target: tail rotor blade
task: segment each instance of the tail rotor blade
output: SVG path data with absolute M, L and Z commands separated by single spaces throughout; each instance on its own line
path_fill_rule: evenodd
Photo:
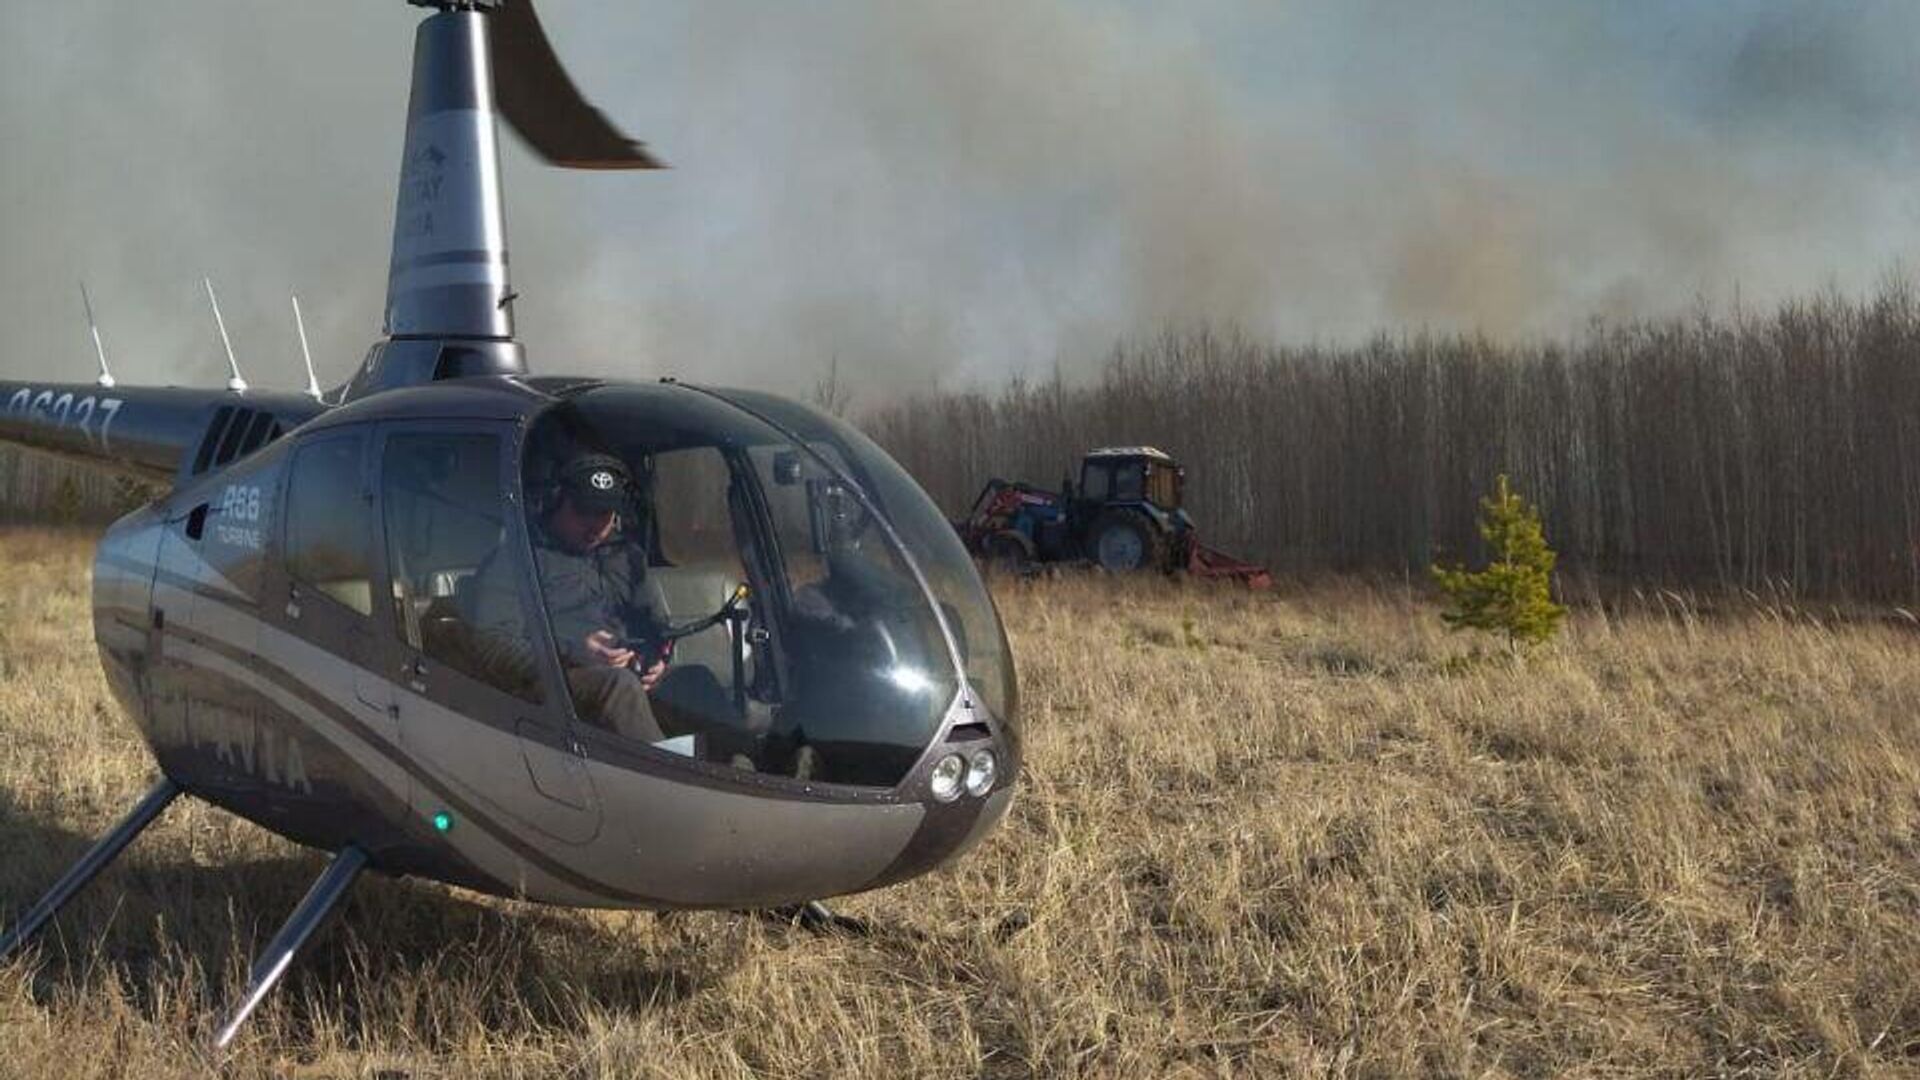
M 536 153 L 555 165 L 591 169 L 649 169 L 666 167 L 642 143 L 627 136 L 584 98 L 560 62 L 529 0 L 506 0 L 492 14 L 489 24 L 496 104 L 500 112 Z

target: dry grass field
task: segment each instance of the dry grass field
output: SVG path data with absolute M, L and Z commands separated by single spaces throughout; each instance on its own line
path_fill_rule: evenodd
M 1337 585 L 1263 595 L 1075 578 L 1000 589 L 1020 663 L 1032 758 L 1013 815 L 984 848 L 950 872 L 841 904 L 883 927 L 873 937 L 819 936 L 740 916 L 581 913 L 504 903 L 421 882 L 368 879 L 221 1065 L 199 1050 L 247 962 L 316 875 L 320 857 L 184 800 L 70 907 L 34 954 L 0 967 L 0 1076 L 715 1077 L 1914 1075 L 1920 1060 L 1920 635 L 1894 624 L 1831 625 L 1769 611 L 1704 620 L 1676 607 L 1630 615 L 1576 612 L 1562 641 L 1519 664 L 1445 631 L 1422 596 Z M 105 694 L 87 627 L 86 543 L 79 537 L 14 532 L 0 537 L 0 914 L 18 913 L 150 782 L 150 761 Z

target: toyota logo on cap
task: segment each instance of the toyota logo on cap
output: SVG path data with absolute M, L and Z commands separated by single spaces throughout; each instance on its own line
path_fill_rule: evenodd
M 615 487 L 616 479 L 610 471 L 601 470 L 593 473 L 589 481 L 592 487 L 598 490 L 607 491 Z

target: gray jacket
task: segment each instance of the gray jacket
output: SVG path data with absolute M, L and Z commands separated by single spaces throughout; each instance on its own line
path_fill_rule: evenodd
M 595 631 L 606 630 L 622 643 L 643 641 L 659 633 L 665 626 L 665 602 L 658 585 L 648 573 L 645 548 L 619 538 L 583 554 L 564 551 L 542 534 L 536 534 L 534 549 L 536 574 L 563 665 L 584 666 L 595 662 L 585 649 L 585 639 Z
M 565 667 L 590 666 L 597 663 L 585 648 L 586 637 L 602 629 L 622 641 L 644 640 L 665 626 L 665 602 L 657 583 L 648 575 L 645 548 L 619 537 L 585 554 L 563 550 L 540 529 L 533 533 L 535 581 L 552 626 L 556 648 Z M 482 570 L 475 584 L 473 605 L 467 616 L 492 667 L 503 669 L 529 668 L 534 664 L 530 633 L 513 572 L 518 560 L 501 557 Z

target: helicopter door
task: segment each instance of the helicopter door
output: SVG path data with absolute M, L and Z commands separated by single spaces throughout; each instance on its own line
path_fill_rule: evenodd
M 194 542 L 188 535 L 190 520 L 186 510 L 167 507 L 168 515 L 162 525 L 151 595 L 150 623 L 152 627 L 146 709 L 152 728 L 152 740 L 171 776 L 191 768 L 192 737 L 188 722 L 188 682 L 191 671 L 181 644 L 180 630 L 191 625 L 194 580 L 190 573 L 194 559 L 188 547 Z
M 449 793 L 569 843 L 585 843 L 599 833 L 600 815 L 579 750 L 572 741 L 560 697 L 551 692 L 540 624 L 531 617 L 534 599 L 509 478 L 518 451 L 511 426 L 419 423 L 383 426 L 378 461 L 387 579 L 384 616 L 391 628 L 388 670 L 394 673 L 403 744 L 436 784 L 415 787 L 416 813 L 427 819 L 450 809 Z
M 261 514 L 261 529 L 277 538 L 268 566 L 260 607 L 262 659 L 343 710 L 343 717 L 323 710 L 286 726 L 289 765 L 297 748 L 300 770 L 286 769 L 293 792 L 310 791 L 315 783 L 345 786 L 381 820 L 406 803 L 410 779 L 391 764 L 390 749 L 398 744 L 398 726 L 370 668 L 377 655 L 369 640 L 373 635 L 375 544 L 366 462 L 368 434 L 365 428 L 348 428 L 303 438 L 292 444 L 277 515 Z M 306 726 L 308 738 L 297 737 Z

